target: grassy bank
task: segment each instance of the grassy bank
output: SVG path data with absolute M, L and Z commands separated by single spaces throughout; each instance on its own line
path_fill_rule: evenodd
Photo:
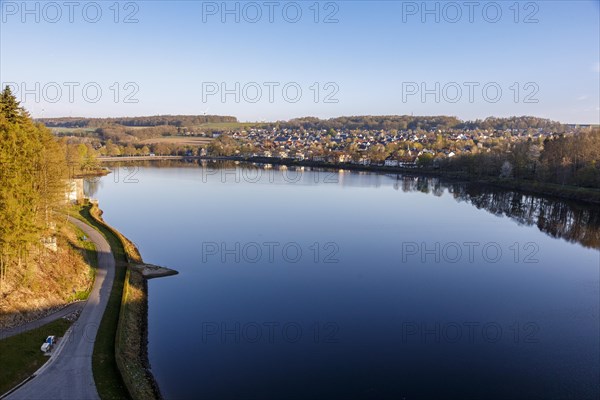
M 121 307 L 121 301 L 127 269 L 124 249 L 121 243 L 112 231 L 92 216 L 92 207 L 88 205 L 80 208 L 71 215 L 89 224 L 99 231 L 107 240 L 113 252 L 116 266 L 115 277 L 108 303 L 98 330 L 92 360 L 92 366 L 95 383 L 101 399 L 126 399 L 130 398 L 118 368 L 115 355 L 115 341 Z
M 77 236 L 78 243 L 86 261 L 90 267 L 90 275 L 91 281 L 88 287 L 84 290 L 77 291 L 69 297 L 68 302 L 84 300 L 88 298 L 94 283 L 96 272 L 98 268 L 98 255 L 94 243 L 84 238 L 87 237 L 82 230 L 75 226 L 72 227 Z
M 158 387 L 148 368 L 147 349 L 147 283 L 140 273 L 129 268 L 124 281 L 123 294 L 121 301 L 121 309 L 117 331 L 115 344 L 116 362 L 124 382 L 129 392 L 134 399 L 140 399 L 149 400 L 161 397 Z M 107 225 L 107 227 L 122 245 L 126 262 L 140 264 L 144 262 L 136 246 L 128 239 L 118 231 Z M 91 210 L 92 216 L 103 223 L 99 209 L 94 206 Z
M 160 398 L 158 387 L 148 369 L 147 350 L 147 286 L 146 281 L 139 272 L 127 269 L 128 263 L 143 263 L 141 255 L 133 243 L 120 233 L 105 223 L 97 206 L 92 205 L 83 207 L 79 211 L 79 216 L 98 229 L 107 239 L 113 251 L 117 266 L 117 273 L 108 306 L 103 318 L 94 350 L 93 365 L 94 377 L 101 399 L 111 399 L 131 397 L 135 399 L 151 399 Z
M 122 307 L 117 335 L 117 362 L 127 387 L 135 399 L 157 399 L 161 397 L 158 386 L 148 369 L 147 348 L 147 282 L 139 272 L 130 269 L 127 274 L 126 284 L 123 295 Z
M 48 335 L 54 335 L 61 338 L 72 323 L 61 318 L 57 320 L 32 330 L 0 341 L 0 395 L 11 389 L 30 376 L 45 363 L 49 359 L 40 351 L 40 347 Z

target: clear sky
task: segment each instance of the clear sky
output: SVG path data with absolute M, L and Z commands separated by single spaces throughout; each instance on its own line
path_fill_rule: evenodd
M 233 115 L 244 121 L 277 120 L 304 116 L 379 115 L 388 114 L 453 115 L 465 120 L 493 116 L 532 115 L 572 123 L 600 123 L 600 1 L 468 1 L 464 2 L 348 1 L 270 1 L 244 2 L 163 1 L 29 2 L 1 0 L 0 55 L 0 82 L 18 87 L 18 97 L 34 117 L 82 116 L 91 117 L 172 114 L 208 114 Z

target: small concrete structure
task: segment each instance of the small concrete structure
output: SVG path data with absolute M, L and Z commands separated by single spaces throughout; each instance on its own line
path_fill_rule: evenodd
M 57 242 L 56 237 L 45 237 L 41 239 L 41 241 L 44 247 L 54 252 L 57 252 Z
M 150 279 L 169 276 L 178 274 L 178 271 L 174 270 L 168 268 L 150 264 L 130 264 L 131 268 L 141 273 L 145 279 Z
M 83 179 L 69 179 L 66 183 L 67 186 L 65 194 L 65 202 L 75 203 L 84 199 Z

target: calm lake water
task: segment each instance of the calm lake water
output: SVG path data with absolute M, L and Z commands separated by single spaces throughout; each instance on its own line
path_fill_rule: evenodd
M 154 374 L 166 399 L 427 399 L 431 398 L 540 399 L 596 399 L 600 394 L 600 214 L 596 208 L 516 193 L 443 183 L 436 179 L 366 173 L 257 168 L 253 165 L 151 163 L 132 169 L 121 168 L 87 188 L 99 200 L 105 219 L 137 244 L 145 261 L 177 269 L 180 275 L 149 281 L 149 356 Z

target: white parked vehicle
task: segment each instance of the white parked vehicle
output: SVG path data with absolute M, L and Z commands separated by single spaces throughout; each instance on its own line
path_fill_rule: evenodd
M 48 336 L 44 343 L 43 343 L 41 347 L 41 351 L 45 353 L 50 351 L 54 345 L 56 341 L 55 336 Z

